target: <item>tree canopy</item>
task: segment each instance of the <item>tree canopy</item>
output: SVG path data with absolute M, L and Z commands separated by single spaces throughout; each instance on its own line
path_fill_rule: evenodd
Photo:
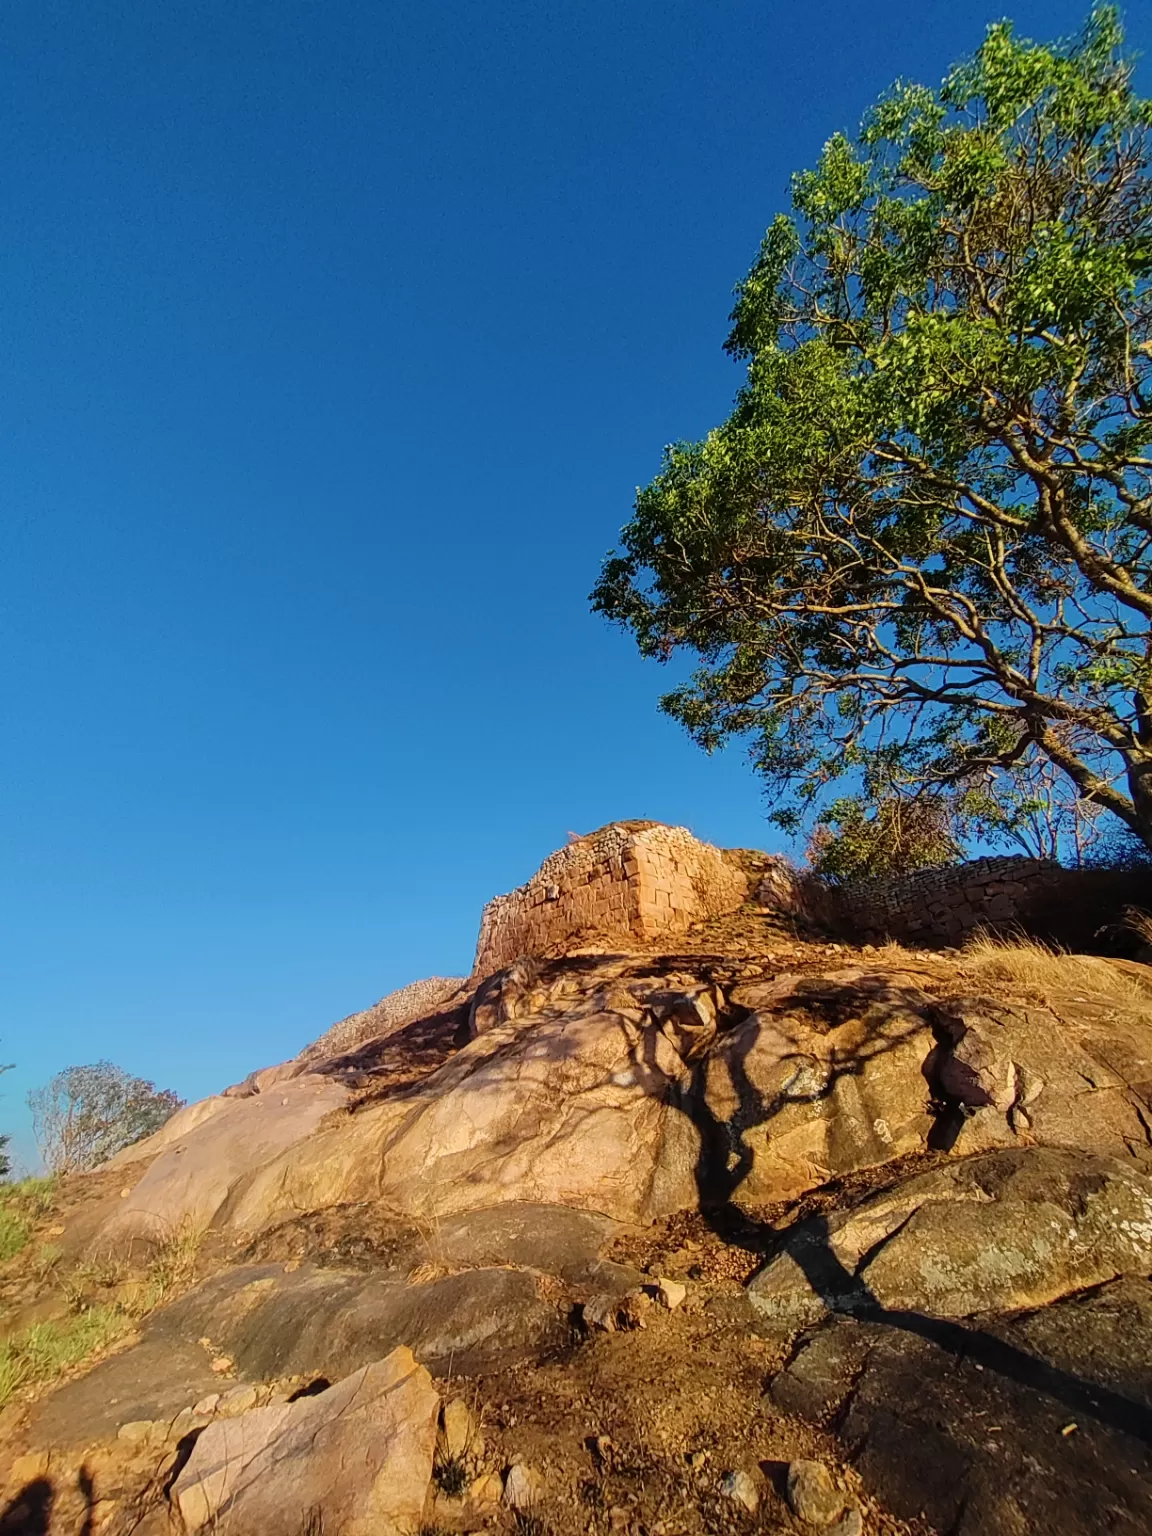
M 866 800 L 910 792 L 983 796 L 1055 770 L 1079 800 L 1107 810 L 1152 847 L 1152 291 L 1152 183 L 1148 174 L 1152 104 L 1136 96 L 1116 10 L 1097 7 L 1075 40 L 1043 46 L 1018 38 L 1009 22 L 992 25 L 974 58 L 955 67 L 937 90 L 901 82 L 869 112 L 856 139 L 836 133 L 813 169 L 792 178 L 792 213 L 776 217 L 736 298 L 727 350 L 748 367 L 731 416 L 701 441 L 673 444 L 604 566 L 593 607 L 629 629 L 645 656 L 696 655 L 699 669 L 661 701 L 706 749 L 746 735 L 786 825 L 827 800 L 836 781 L 854 774 Z
M 184 1102 L 172 1090 L 157 1090 L 151 1082 L 135 1077 L 109 1061 L 101 1061 L 93 1064 L 66 1068 L 43 1087 L 28 1094 L 36 1139 L 47 1168 L 55 1174 L 94 1168 L 123 1148 L 157 1131 Z

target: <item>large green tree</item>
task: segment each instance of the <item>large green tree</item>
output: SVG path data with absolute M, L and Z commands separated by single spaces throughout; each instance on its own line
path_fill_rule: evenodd
M 737 297 L 727 349 L 748 365 L 731 417 L 701 441 L 670 446 L 592 594 L 595 608 L 630 629 L 645 655 L 696 654 L 699 670 L 661 702 L 707 748 L 750 734 L 757 763 L 792 819 L 846 773 L 877 798 L 918 788 L 986 794 L 997 778 L 1058 770 L 1080 798 L 1105 808 L 1152 847 L 1152 184 L 1149 159 L 1152 104 L 1135 95 L 1116 10 L 1098 7 L 1077 39 L 1044 47 L 1016 37 L 1009 22 L 991 26 L 979 51 L 934 90 L 901 82 L 869 113 L 857 138 L 834 135 L 815 169 L 793 177 L 791 215 L 777 216 Z

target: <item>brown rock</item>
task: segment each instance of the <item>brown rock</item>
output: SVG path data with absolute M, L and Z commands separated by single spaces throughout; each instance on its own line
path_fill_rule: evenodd
M 672 1311 L 679 1307 L 684 1301 L 687 1294 L 687 1288 L 682 1282 L 666 1277 L 658 1277 L 655 1282 L 654 1288 L 662 1304 L 667 1310 Z
M 530 1016 L 494 1027 L 473 1041 L 405 1096 L 333 1120 L 256 1172 L 232 1200 L 222 1222 L 232 1229 L 256 1231 L 283 1217 L 359 1200 L 382 1200 L 422 1221 L 509 1202 L 570 1206 L 626 1220 L 648 1220 L 695 1203 L 699 1135 L 689 1118 L 670 1102 L 670 1086 L 687 1076 L 684 1064 L 668 1042 L 619 1013 L 574 1009 L 559 1016 Z
M 1124 1164 L 1090 1155 L 1036 1148 L 1014 1148 L 962 1160 L 904 1180 L 851 1209 L 802 1223 L 777 1257 L 753 1280 L 748 1293 L 759 1315 L 777 1326 L 802 1326 L 821 1317 L 827 1307 L 867 1315 L 878 1308 L 947 1317 L 1039 1307 L 1069 1293 L 1152 1268 L 1152 1181 Z
M 448 1458 L 462 1460 L 481 1449 L 479 1432 L 472 1413 L 463 1399 L 457 1398 L 442 1405 L 441 1428 L 438 1444 L 438 1451 Z
M 155 1422 L 148 1420 L 136 1420 L 121 1425 L 117 1432 L 118 1441 L 131 1445 L 139 1445 L 146 1444 L 155 1439 L 165 1426 L 158 1426 Z
M 685 1061 L 696 1060 L 704 1054 L 716 1036 L 717 1006 L 711 990 L 701 986 L 682 992 L 654 992 L 647 997 L 652 1016 L 675 1051 Z
M 92 1244 L 97 1251 L 143 1239 L 161 1240 L 184 1228 L 203 1228 L 210 1223 L 235 1189 L 288 1148 L 308 1138 L 328 1113 L 346 1103 L 347 1090 L 333 1080 L 309 1074 L 286 1083 L 273 1097 L 213 1098 L 180 1111 L 155 1135 L 127 1150 L 137 1157 L 159 1154 Z
M 788 1468 L 786 1490 L 789 1505 L 798 1518 L 806 1524 L 819 1527 L 827 1527 L 837 1520 L 844 1508 L 844 1496 L 838 1489 L 827 1466 L 817 1460 L 802 1459 L 791 1462 Z
M 50 1463 L 50 1454 L 46 1451 L 37 1451 L 23 1454 L 15 1458 L 10 1469 L 8 1481 L 10 1487 L 19 1487 L 47 1476 Z
M 589 1298 L 583 1305 L 582 1314 L 586 1325 L 606 1332 L 627 1331 L 644 1328 L 646 1324 L 646 1314 L 652 1304 L 651 1299 L 643 1290 L 636 1289 L 622 1295 L 599 1293 Z
M 498 1472 L 488 1472 L 474 1479 L 469 1488 L 469 1500 L 477 1506 L 492 1506 L 500 1504 L 503 1494 L 503 1480 Z
M 836 1176 L 872 1166 L 925 1147 L 933 1124 L 923 1066 L 934 1046 L 930 1000 L 902 975 L 853 970 L 822 978 L 790 979 L 770 1011 L 757 1012 L 722 1038 L 704 1065 L 704 1102 L 712 1117 L 736 1129 L 748 1167 L 733 1196 L 738 1202 L 759 1203 L 791 1198 Z
M 311 1509 L 322 1509 L 325 1526 L 348 1536 L 389 1536 L 417 1531 L 430 1480 L 436 1435 L 438 1398 L 429 1376 L 406 1348 L 398 1348 L 384 1360 L 366 1367 L 318 1395 L 260 1408 L 234 1419 L 217 1420 L 203 1431 L 172 1488 L 171 1498 L 188 1533 L 231 1527 L 260 1532 L 260 1536 L 298 1536 L 303 1518 Z
M 738 1470 L 724 1475 L 719 1485 L 719 1492 L 725 1497 L 739 1504 L 750 1514 L 756 1514 L 760 1500 L 759 1491 L 753 1478 L 746 1471 Z
M 531 1508 L 543 1499 L 543 1480 L 539 1472 L 522 1462 L 515 1462 L 509 1467 L 504 1480 L 503 1503 L 510 1508 L 520 1510 Z

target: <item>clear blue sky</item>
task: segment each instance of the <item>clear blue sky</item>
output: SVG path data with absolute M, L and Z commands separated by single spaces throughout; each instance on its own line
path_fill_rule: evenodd
M 664 677 L 587 611 L 586 592 L 666 441 L 700 434 L 726 414 L 739 375 L 721 351 L 731 292 L 797 170 L 899 75 L 935 82 L 1006 8 L 995 0 L 876 0 L 806 6 L 747 0 L 381 0 L 9 1 L 0 15 L 0 361 L 3 407 L 0 657 L 0 1057 L 18 1064 L 0 1083 L 0 1121 L 30 1158 L 23 1094 L 66 1064 L 108 1057 L 193 1099 L 294 1052 L 336 1018 L 423 974 L 468 970 L 481 903 L 524 879 L 567 833 L 631 815 L 675 821 L 723 844 L 772 845 L 759 791 L 739 753 L 707 760 L 654 707 Z M 1088 1 L 1022 0 L 1010 9 L 1024 33 L 1049 38 L 1077 28 Z M 1135 47 L 1152 39 L 1152 0 L 1125 9 Z

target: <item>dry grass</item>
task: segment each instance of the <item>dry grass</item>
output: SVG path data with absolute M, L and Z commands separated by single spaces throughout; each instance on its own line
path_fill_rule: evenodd
M 1124 926 L 1137 935 L 1145 945 L 1152 946 L 1152 915 L 1136 907 L 1127 907 L 1124 914 Z
M 1040 1001 L 1078 1001 L 1103 1005 L 1123 1010 L 1147 1010 L 1152 1000 L 1152 988 L 1101 957 L 1068 953 L 1025 937 L 1008 939 L 980 932 L 967 942 L 961 954 L 965 969 L 973 971 L 980 980 L 999 982 Z

